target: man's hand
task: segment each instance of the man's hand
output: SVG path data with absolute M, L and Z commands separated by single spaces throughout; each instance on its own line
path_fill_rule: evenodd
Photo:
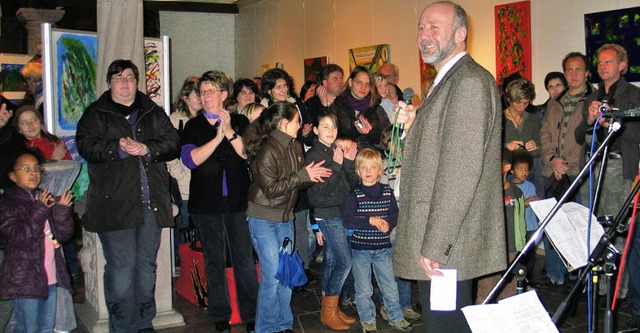
M 563 175 L 567 173 L 569 169 L 567 166 L 567 164 L 566 160 L 561 157 L 555 157 L 552 161 L 552 167 L 554 175 L 554 177 L 558 180 L 562 179 L 562 175 Z
M 432 261 L 424 257 L 421 257 L 419 263 L 421 267 L 425 270 L 426 274 L 429 278 L 431 278 L 435 276 L 444 276 L 442 272 L 439 271 L 440 265 L 440 263 Z
M 397 116 L 397 124 L 404 124 L 403 129 L 407 132 L 411 127 L 413 122 L 416 116 L 416 109 L 412 105 L 408 105 L 403 101 L 399 101 L 397 105 L 392 112 L 391 123 L 393 124 L 396 120 Z

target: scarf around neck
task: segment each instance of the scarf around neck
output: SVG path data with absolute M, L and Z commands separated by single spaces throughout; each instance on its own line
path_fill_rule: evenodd
M 372 95 L 368 94 L 364 99 L 360 100 L 353 96 L 352 92 L 351 94 L 351 89 L 347 87 L 343 93 L 343 96 L 345 100 L 347 105 L 355 110 L 360 111 L 358 112 L 363 112 L 369 109 L 369 104 L 370 96 Z

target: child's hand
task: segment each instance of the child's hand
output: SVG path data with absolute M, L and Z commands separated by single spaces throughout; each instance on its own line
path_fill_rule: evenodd
M 389 229 L 389 224 L 384 220 L 378 217 L 371 217 L 369 221 L 370 224 L 378 229 L 378 230 L 386 233 Z
M 55 147 L 51 155 L 51 160 L 57 161 L 61 160 L 65 157 L 66 153 L 66 147 L 63 141 L 56 143 Z
M 333 161 L 338 164 L 341 165 L 342 165 L 345 156 L 344 155 L 343 149 L 340 147 L 335 147 L 337 148 L 333 149 L 334 154 L 333 155 Z
M 357 144 L 356 142 L 352 142 L 349 146 L 345 147 L 343 147 L 344 157 L 345 158 L 352 161 L 354 160 L 357 154 Z
M 541 200 L 539 196 L 534 196 L 532 197 L 526 198 L 525 201 L 525 206 L 529 206 L 530 202 L 535 201 Z
M 42 192 L 38 195 L 37 199 L 48 207 L 51 208 L 55 203 L 55 201 L 53 197 L 49 191 L 45 189 L 43 189 Z
M 68 207 L 71 206 L 71 205 L 73 201 L 73 195 L 71 191 L 67 190 L 65 190 L 63 194 L 60 199 L 59 198 L 58 204 Z
M 316 232 L 315 234 L 316 240 L 318 245 L 323 246 L 324 244 L 324 238 L 322 232 Z

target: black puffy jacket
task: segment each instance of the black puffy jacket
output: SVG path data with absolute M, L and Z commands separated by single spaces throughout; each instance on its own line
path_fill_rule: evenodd
M 173 226 L 172 212 L 169 193 L 169 176 L 165 162 L 177 158 L 179 151 L 179 136 L 165 112 L 143 93 L 137 92 L 140 108 L 138 112 L 136 124 L 136 140 L 146 144 L 151 154 L 144 158 L 131 156 L 123 159 L 119 154 L 119 138 L 132 137 L 132 129 L 127 119 L 116 111 L 117 107 L 111 98 L 111 92 L 107 91 L 86 109 L 77 126 L 76 140 L 79 153 L 88 163 L 90 182 L 86 195 L 87 201 L 87 212 L 83 219 L 86 230 L 93 232 L 121 230 L 139 226 L 144 223 L 143 214 L 140 163 L 144 166 L 149 185 L 150 199 L 150 207 L 155 213 L 158 227 L 168 227 Z

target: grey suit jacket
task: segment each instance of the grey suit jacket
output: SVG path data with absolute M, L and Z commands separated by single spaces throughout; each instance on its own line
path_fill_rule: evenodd
M 395 274 L 403 278 L 422 280 L 428 279 L 419 262 L 420 256 L 441 263 L 441 268 L 454 268 L 458 270 L 458 280 L 465 280 L 506 269 L 507 253 L 503 207 L 501 173 L 501 120 L 502 115 L 498 89 L 492 75 L 474 61 L 469 55 L 465 55 L 450 69 L 421 107 L 405 140 L 401 185 L 400 211 L 394 255 Z

